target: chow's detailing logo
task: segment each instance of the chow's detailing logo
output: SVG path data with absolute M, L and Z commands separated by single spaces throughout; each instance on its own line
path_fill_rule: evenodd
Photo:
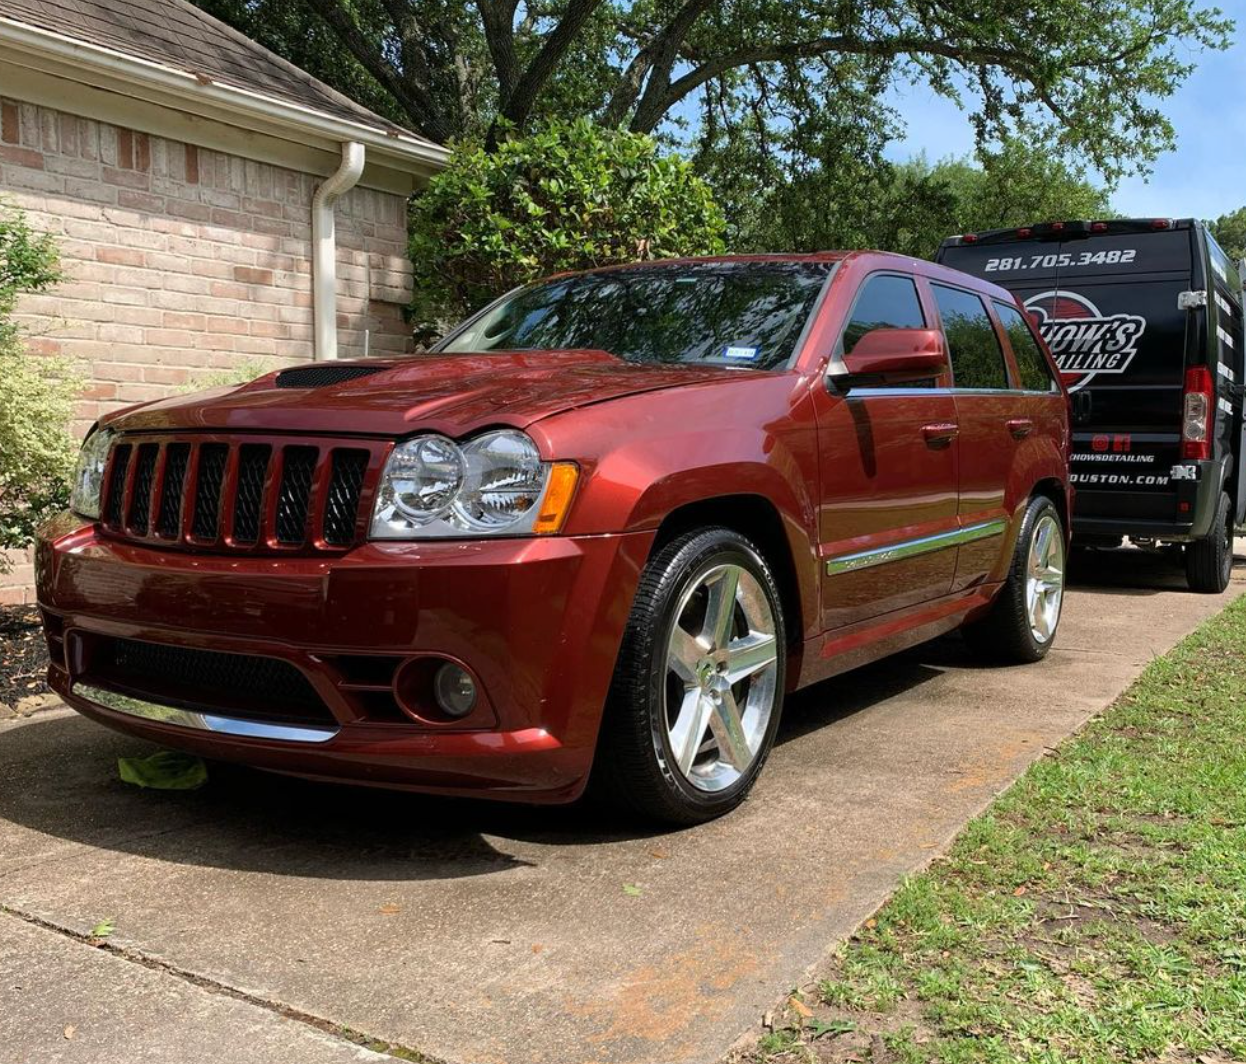
M 1066 385 L 1071 391 L 1081 388 L 1098 374 L 1119 374 L 1125 372 L 1137 352 L 1137 345 L 1146 328 L 1146 320 L 1141 316 L 1129 314 L 1103 315 L 1093 303 L 1082 295 L 1065 290 L 1044 292 L 1027 300 L 1025 305 L 1051 350 Z

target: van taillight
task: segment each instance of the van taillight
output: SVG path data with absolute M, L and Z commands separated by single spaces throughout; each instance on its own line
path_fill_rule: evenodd
M 1185 376 L 1184 391 L 1182 438 L 1182 455 L 1183 459 L 1204 460 L 1210 459 L 1212 438 L 1211 425 L 1214 408 L 1214 393 L 1212 375 L 1205 365 L 1188 368 Z

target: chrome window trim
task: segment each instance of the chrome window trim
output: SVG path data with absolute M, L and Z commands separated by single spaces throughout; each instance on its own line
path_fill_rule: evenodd
M 324 743 L 335 737 L 340 729 L 336 727 L 321 727 L 302 725 L 286 725 L 197 712 L 179 707 L 160 704 L 82 682 L 73 682 L 71 694 L 99 706 L 131 717 L 195 730 L 246 738 L 305 743 Z
M 1018 396 L 1040 396 L 1049 398 L 1058 394 L 1054 392 L 1016 389 L 993 389 L 945 388 L 916 388 L 899 386 L 897 387 L 868 387 L 854 388 L 843 394 L 843 398 L 850 399 L 859 397 L 932 395 L 997 396 L 1005 395 Z
M 947 532 L 900 542 L 888 546 L 840 556 L 826 560 L 827 575 L 837 575 L 909 558 L 936 551 L 966 544 L 1004 534 L 1007 527 L 1007 520 L 999 518 Z

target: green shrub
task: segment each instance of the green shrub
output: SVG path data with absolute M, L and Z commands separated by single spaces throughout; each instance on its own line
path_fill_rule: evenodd
M 32 231 L 21 212 L 0 204 L 0 548 L 27 547 L 40 520 L 66 505 L 76 446 L 68 430 L 79 385 L 71 364 L 62 358 L 31 354 L 26 349 L 21 331 L 11 318 L 21 293 L 45 291 L 60 277 L 56 248 L 49 236 Z
M 477 145 L 457 145 L 448 166 L 413 203 L 411 214 L 411 255 L 415 268 L 416 297 L 413 306 L 417 337 L 426 338 L 517 285 L 556 272 L 652 258 L 720 252 L 725 223 L 709 189 L 684 160 L 662 154 L 649 136 L 602 129 L 582 118 L 572 123 L 552 123 L 524 137 L 504 140 L 491 152 Z

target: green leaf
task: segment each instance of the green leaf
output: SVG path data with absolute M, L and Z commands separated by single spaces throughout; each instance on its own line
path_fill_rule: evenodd
M 816 1039 L 829 1035 L 834 1036 L 850 1032 L 856 1029 L 857 1025 L 853 1021 L 837 1020 L 827 1022 L 814 1018 L 806 1022 L 805 1027 L 812 1035 Z
M 107 917 L 95 925 L 90 932 L 90 937 L 96 939 L 105 939 L 109 937 L 114 933 L 115 927 L 115 917 Z
M 622 890 L 625 895 L 632 897 L 639 897 L 643 895 L 643 891 L 641 887 L 631 884 L 623 884 Z
M 160 751 L 146 757 L 118 758 L 118 771 L 122 781 L 143 788 L 162 790 L 192 790 L 203 786 L 208 778 L 206 765 L 199 757 L 174 751 Z

